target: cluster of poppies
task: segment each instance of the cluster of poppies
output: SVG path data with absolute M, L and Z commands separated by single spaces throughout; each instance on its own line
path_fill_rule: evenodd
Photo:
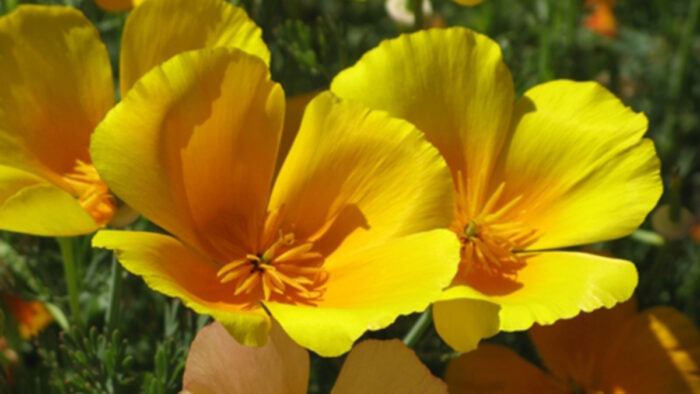
M 269 379 L 269 363 L 287 363 L 296 386 L 290 392 L 305 391 L 309 357 L 299 346 L 331 358 L 347 352 L 364 332 L 388 327 L 399 316 L 432 308 L 436 330 L 448 345 L 461 353 L 475 350 L 480 340 L 502 331 L 521 331 L 629 300 L 638 282 L 634 264 L 620 259 L 561 249 L 625 236 L 638 228 L 662 194 L 659 163 L 652 141 L 644 137 L 648 121 L 597 83 L 557 80 L 534 87 L 516 101 L 511 75 L 494 40 L 465 28 L 427 29 L 385 41 L 335 77 L 328 90 L 288 99 L 268 71 L 270 54 L 256 25 L 243 10 L 221 0 L 145 0 L 129 13 L 121 43 L 119 86 L 121 101 L 115 105 L 113 79 L 107 52 L 91 22 L 71 7 L 23 5 L 0 19 L 0 229 L 59 238 L 94 233 L 92 246 L 113 250 L 121 264 L 155 290 L 179 299 L 196 312 L 212 316 L 218 323 L 205 329 L 194 343 L 184 387 L 192 392 L 246 392 L 247 368 L 268 370 L 267 384 L 293 385 L 283 377 Z M 351 352 L 337 384 L 337 392 L 367 392 L 358 376 L 377 372 L 366 364 L 406 351 L 399 343 L 366 342 Z M 468 387 L 508 366 L 491 366 L 478 355 L 489 351 L 492 364 L 501 349 L 483 346 L 455 361 L 448 372 L 456 387 Z M 421 374 L 403 366 L 395 370 L 425 380 L 405 387 L 418 393 L 446 389 L 419 364 Z M 555 379 L 533 372 L 540 387 L 570 388 L 570 372 L 553 361 Z M 168 233 L 122 230 L 138 213 Z M 574 379 L 583 388 L 594 388 L 606 379 Z M 198 342 L 221 356 L 197 355 Z M 189 366 L 215 358 L 220 366 L 205 367 Z

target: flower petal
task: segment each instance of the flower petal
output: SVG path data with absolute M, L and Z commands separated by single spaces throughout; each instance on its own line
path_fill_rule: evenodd
M 0 18 L 0 120 L 0 165 L 8 165 L 37 174 L 61 186 L 61 175 L 72 171 L 77 159 L 89 163 L 88 146 L 91 133 L 113 104 L 113 84 L 108 54 L 97 31 L 81 13 L 72 7 L 21 5 L 13 12 Z
M 488 301 L 469 299 L 456 299 L 445 301 L 433 303 L 434 326 L 440 337 L 450 346 L 460 352 L 468 352 L 476 349 L 482 339 L 493 336 L 500 331 L 499 311 L 500 305 Z
M 265 211 L 284 115 L 284 97 L 281 87 L 270 80 L 267 68 L 261 60 L 238 50 L 225 48 L 216 48 L 185 53 L 174 58 L 145 75 L 121 103 L 116 106 L 99 126 L 92 141 L 91 151 L 95 164 L 103 179 L 121 199 L 155 223 L 214 258 L 225 258 L 226 253 L 216 248 L 233 248 L 237 245 L 223 245 L 235 241 L 233 223 L 246 223 L 246 218 L 255 222 Z
M 335 255 L 325 261 L 329 276 L 323 300 L 316 306 L 290 305 L 270 302 L 264 304 L 291 338 L 301 345 L 325 357 L 337 356 L 349 350 L 353 342 L 367 330 L 378 330 L 391 324 L 399 315 L 422 311 L 440 295 L 441 290 L 449 284 L 456 272 L 459 256 L 459 243 L 449 230 L 434 230 L 389 241 L 382 245 L 351 254 Z
M 431 229 L 448 227 L 452 216 L 452 185 L 448 169 L 436 149 L 426 142 L 421 133 L 407 122 L 392 118 L 383 112 L 369 110 L 358 103 L 338 100 L 331 93 L 322 93 L 308 105 L 300 130 L 275 183 L 269 206 L 271 211 L 284 205 L 286 225 L 293 226 L 297 239 L 313 238 L 316 249 L 326 255 L 346 250 L 353 251 L 381 244 L 388 239 Z
M 451 394 L 465 393 L 478 393 L 489 394 L 504 393 L 521 394 L 540 393 L 545 394 L 566 393 L 563 387 L 559 387 L 556 381 L 534 365 L 523 359 L 511 350 L 502 346 L 489 344 L 481 344 L 477 350 L 462 355 L 449 363 L 445 378 Z
M 646 117 L 627 108 L 612 94 L 595 82 L 582 83 L 562 80 L 540 85 L 528 91 L 516 104 L 512 134 L 504 149 L 500 170 L 495 177 L 494 184 L 505 182 L 504 201 L 522 195 L 518 205 L 525 212 L 518 217 L 523 223 L 538 231 L 539 239 L 530 250 L 576 245 L 617 238 L 628 234 L 637 228 L 656 203 L 662 191 L 658 160 L 652 142 L 641 138 L 647 127 Z
M 692 321 L 677 310 L 667 307 L 655 307 L 643 312 L 621 329 L 616 346 L 611 347 L 599 370 L 600 388 L 605 392 L 618 392 L 647 394 L 658 393 L 700 393 L 700 334 Z
M 489 175 L 509 126 L 514 97 L 514 92 L 511 74 L 503 62 L 499 46 L 489 38 L 464 28 L 455 28 L 426 30 L 385 41 L 362 57 L 356 65 L 340 73 L 332 82 L 331 90 L 340 97 L 355 99 L 374 109 L 386 110 L 392 115 L 410 121 L 426 134 L 427 139 L 436 146 L 445 158 L 455 177 L 458 171 L 472 179 L 484 181 Z
M 618 338 L 618 334 L 623 326 L 636 315 L 637 307 L 634 297 L 628 301 L 617 305 L 610 309 L 599 309 L 589 313 L 582 313 L 572 319 L 561 320 L 552 325 L 546 326 L 534 325 L 530 331 L 530 335 L 540 357 L 548 370 L 562 381 L 573 379 L 581 387 L 592 387 L 598 379 L 604 357 Z
M 319 91 L 313 91 L 311 92 L 287 98 L 284 125 L 280 143 L 276 173 L 278 172 L 286 157 L 298 133 L 305 110 L 310 101 L 320 93 Z
M 333 394 L 354 394 L 358 393 L 373 394 L 391 393 L 414 394 L 447 394 L 447 387 L 445 383 L 431 374 L 427 367 L 423 365 L 414 352 L 397 339 L 387 341 L 373 340 L 366 340 L 360 343 L 352 349 L 345 361 L 332 391 Z
M 221 0 L 149 0 L 138 7 L 130 14 L 125 25 L 121 46 L 120 69 L 120 87 L 122 98 L 139 78 L 154 67 L 159 65 L 173 56 L 186 51 L 214 47 L 235 47 L 260 58 L 267 64 L 270 58 L 269 51 L 262 39 L 262 31 L 246 14 L 244 10 Z
M 262 308 L 243 310 L 243 301 L 235 297 L 233 288 L 220 285 L 216 273 L 219 267 L 214 263 L 172 237 L 160 234 L 143 232 L 101 230 L 97 233 L 92 241 L 93 247 L 107 248 L 113 250 L 121 264 L 131 273 L 142 276 L 148 286 L 166 295 L 179 298 L 186 305 L 198 313 L 210 315 L 224 326 L 237 341 L 243 344 L 260 346 L 265 344 L 270 326 L 270 319 Z
M 0 165 L 0 229 L 17 232 L 46 236 L 71 236 L 91 233 L 98 229 L 98 225 L 71 194 L 36 175 L 15 168 Z
M 551 324 L 560 319 L 570 318 L 582 311 L 589 312 L 604 306 L 609 308 L 618 303 L 630 298 L 637 283 L 637 273 L 634 264 L 627 261 L 589 254 L 572 252 L 544 252 L 526 254 L 526 264 L 518 273 L 517 279 L 493 280 L 479 291 L 465 286 L 456 286 L 444 291 L 443 300 L 462 298 L 486 300 L 501 305 L 499 316 L 502 331 L 516 331 L 528 329 L 535 323 L 542 324 Z
M 212 323 L 200 330 L 192 343 L 187 359 L 183 379 L 183 390 L 193 394 L 208 393 L 276 393 L 303 394 L 307 393 L 309 374 L 309 353 L 292 341 L 276 323 L 272 325 L 269 340 L 263 347 L 258 348 L 241 345 L 235 341 L 220 323 Z
M 139 5 L 144 0 L 94 0 L 97 5 L 104 10 L 110 12 L 115 13 L 127 11 Z

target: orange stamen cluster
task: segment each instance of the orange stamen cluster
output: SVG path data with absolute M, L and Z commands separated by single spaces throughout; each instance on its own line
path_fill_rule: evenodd
M 322 267 L 324 259 L 320 253 L 312 252 L 313 242 L 297 242 L 293 233 L 285 233 L 279 229 L 280 223 L 280 210 L 267 214 L 257 253 L 249 253 L 226 264 L 216 273 L 221 283 L 235 283 L 234 295 L 248 295 L 265 300 L 312 305 L 320 300 L 325 290 L 323 286 L 327 279 L 327 273 Z
M 73 194 L 77 197 L 80 204 L 85 210 L 95 221 L 98 225 L 103 226 L 110 222 L 116 210 L 116 203 L 108 188 L 100 178 L 94 166 L 77 159 L 73 172 L 64 175 L 63 179 L 73 190 Z
M 514 277 L 519 269 L 524 265 L 524 258 L 517 253 L 523 250 L 537 240 L 537 232 L 514 218 L 518 216 L 514 209 L 520 199 L 520 196 L 505 202 L 500 202 L 505 186 L 504 182 L 492 193 L 485 203 L 480 204 L 478 200 L 483 200 L 477 187 L 469 188 L 469 181 L 465 182 L 460 174 L 457 182 L 456 215 L 451 228 L 458 236 L 462 245 L 459 275 L 461 279 L 468 280 L 469 273 L 482 272 L 491 276 Z

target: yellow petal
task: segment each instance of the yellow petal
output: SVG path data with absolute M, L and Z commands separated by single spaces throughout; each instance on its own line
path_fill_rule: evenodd
M 593 388 L 601 370 L 604 357 L 618 338 L 618 334 L 623 326 L 636 315 L 636 303 L 633 297 L 628 301 L 617 305 L 610 309 L 599 309 L 590 313 L 583 313 L 572 319 L 561 320 L 552 325 L 546 326 L 534 325 L 530 331 L 530 335 L 539 355 L 547 369 L 562 381 L 572 379 L 581 387 L 588 387 Z
M 269 340 L 263 347 L 257 348 L 238 344 L 220 323 L 212 323 L 200 330 L 192 343 L 188 354 L 183 377 L 183 390 L 194 394 L 213 393 L 268 393 L 303 394 L 307 393 L 309 374 L 309 357 L 308 352 L 293 342 L 276 323 L 272 325 Z
M 292 97 L 291 97 L 286 100 L 286 107 L 284 125 L 280 143 L 277 165 L 279 168 L 284 161 L 297 135 L 306 107 L 312 99 L 320 93 L 319 91 L 314 91 Z M 280 171 L 278 167 L 276 172 Z
M 367 330 L 379 330 L 391 324 L 399 315 L 422 311 L 440 295 L 441 289 L 448 285 L 456 272 L 459 256 L 459 243 L 449 230 L 434 230 L 397 239 L 376 247 L 342 255 L 335 255 L 327 259 L 325 264 L 329 277 L 322 301 L 316 306 L 290 305 L 270 302 L 265 305 L 291 338 L 301 345 L 325 357 L 337 356 L 349 350 L 353 342 Z
M 96 231 L 99 226 L 72 195 L 66 191 L 33 174 L 14 168 L 0 165 L 0 229 L 37 235 L 48 236 L 68 236 L 86 234 Z
M 539 240 L 529 248 L 538 249 L 575 245 L 617 238 L 628 234 L 637 228 L 656 203 L 662 191 L 658 160 L 651 140 L 641 139 L 647 127 L 646 117 L 627 108 L 612 94 L 595 82 L 582 83 L 562 80 L 547 83 L 531 89 L 516 104 L 512 134 L 504 149 L 500 170 L 495 177 L 494 184 L 505 182 L 504 201 L 522 195 L 515 211 L 523 209 L 520 220 L 538 232 Z
M 137 6 L 143 2 L 143 0 L 94 0 L 97 5 L 101 8 L 106 11 L 115 13 L 127 11 Z
M 269 206 L 273 210 L 285 205 L 285 221 L 294 226 L 297 239 L 313 238 L 316 249 L 326 255 L 334 251 L 340 253 L 344 250 L 354 251 L 383 243 L 388 239 L 431 229 L 448 227 L 452 216 L 452 185 L 448 169 L 437 151 L 425 140 L 420 132 L 407 122 L 389 117 L 386 113 L 367 109 L 358 103 L 339 100 L 328 92 L 316 97 L 307 107 L 300 130 L 275 183 Z
M 90 152 L 103 179 L 117 196 L 146 217 L 188 243 L 206 251 L 210 257 L 222 257 L 227 254 L 220 249 L 214 250 L 211 243 L 226 249 L 236 242 L 234 224 L 257 220 L 265 211 L 284 115 L 284 97 L 281 87 L 269 80 L 269 71 L 261 60 L 238 50 L 225 48 L 214 48 L 182 54 L 149 72 L 109 114 L 96 130 Z
M 599 371 L 600 383 L 598 387 L 605 392 L 642 394 L 665 393 L 691 394 L 700 392 L 700 334 L 691 320 L 678 311 L 668 307 L 655 307 L 641 313 L 620 330 L 618 343 L 609 349 Z
M 89 163 L 88 147 L 91 132 L 113 104 L 113 82 L 107 51 L 101 42 L 97 31 L 79 11 L 70 7 L 21 5 L 11 13 L 0 18 L 0 110 L 0 165 L 7 165 L 35 173 L 61 186 L 61 175 L 72 171 L 77 159 Z
M 436 331 L 445 342 L 454 349 L 460 352 L 468 352 L 476 349 L 481 339 L 493 336 L 500 331 L 499 311 L 501 306 L 487 301 L 470 299 L 455 299 L 446 301 L 436 302 L 433 306 L 434 323 Z
M 462 298 L 487 300 L 501 305 L 499 315 L 501 330 L 508 331 L 528 330 L 534 323 L 543 324 L 551 324 L 560 319 L 573 317 L 581 311 L 589 312 L 602 307 L 609 307 L 630 298 L 637 283 L 637 273 L 634 264 L 627 261 L 583 253 L 567 252 L 543 252 L 526 254 L 526 266 L 519 270 L 515 279 L 507 279 L 484 281 L 482 291 L 464 286 L 456 286 L 445 291 L 443 295 L 443 300 Z
M 545 394 L 566 393 L 563 387 L 558 386 L 556 381 L 534 365 L 525 360 L 509 349 L 498 345 L 482 344 L 477 350 L 465 354 L 451 361 L 448 366 L 445 379 L 448 385 L 450 394 L 462 394 L 473 393 L 494 394 L 501 393 L 524 394 L 538 393 Z
M 368 394 L 401 393 L 406 394 L 447 394 L 447 387 L 445 383 L 431 374 L 429 370 L 421 362 L 414 352 L 397 339 L 387 341 L 367 340 L 360 343 L 352 349 L 345 361 L 332 391 L 333 394 L 355 394 L 359 393 Z
M 186 305 L 198 313 L 210 315 L 224 326 L 237 341 L 243 344 L 261 346 L 266 342 L 270 325 L 270 319 L 262 308 L 242 310 L 243 301 L 233 295 L 233 288 L 220 285 L 216 275 L 218 265 L 199 254 L 176 239 L 165 235 L 145 232 L 115 231 L 102 230 L 98 232 L 92 240 L 92 246 L 113 250 L 121 264 L 131 273 L 142 276 L 148 286 L 166 295 L 179 298 Z
M 260 58 L 267 64 L 270 58 L 269 51 L 262 39 L 262 32 L 242 9 L 222 0 L 149 0 L 138 7 L 130 14 L 125 25 L 121 46 L 120 69 L 120 87 L 122 98 L 139 78 L 154 67 L 164 62 L 173 56 L 186 51 L 214 47 L 235 47 Z
M 332 82 L 331 90 L 340 97 L 356 99 L 372 108 L 385 110 L 393 115 L 410 121 L 426 134 L 427 139 L 437 147 L 456 176 L 458 171 L 481 184 L 489 175 L 509 126 L 514 97 L 513 82 L 509 71 L 503 62 L 499 46 L 488 37 L 460 27 L 445 29 L 434 29 L 401 36 L 396 39 L 385 41 L 362 57 L 356 65 L 340 73 Z

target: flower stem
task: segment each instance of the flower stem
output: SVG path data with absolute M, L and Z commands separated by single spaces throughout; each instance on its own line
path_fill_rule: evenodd
M 69 303 L 73 320 L 78 327 L 83 327 L 83 323 L 79 300 L 79 291 L 76 264 L 74 249 L 73 238 L 68 238 L 61 237 L 56 238 L 61 251 L 63 261 L 64 273 L 68 289 Z
M 422 29 L 424 25 L 423 4 L 423 0 L 413 0 L 412 3 L 414 18 L 414 28 L 417 32 Z
M 657 233 L 652 231 L 641 229 L 639 229 L 630 234 L 630 238 L 635 240 L 639 242 L 655 246 L 662 246 L 666 243 L 663 237 Z
M 114 255 L 112 255 L 111 278 L 110 299 L 110 303 L 108 307 L 106 319 L 108 333 L 118 327 L 120 312 L 120 306 L 122 290 L 122 279 L 123 271 L 119 263 Z
M 409 347 L 414 347 L 418 341 L 422 336 L 432 321 L 432 312 L 431 307 L 428 307 L 418 318 L 414 324 L 408 332 L 403 339 L 404 344 Z

